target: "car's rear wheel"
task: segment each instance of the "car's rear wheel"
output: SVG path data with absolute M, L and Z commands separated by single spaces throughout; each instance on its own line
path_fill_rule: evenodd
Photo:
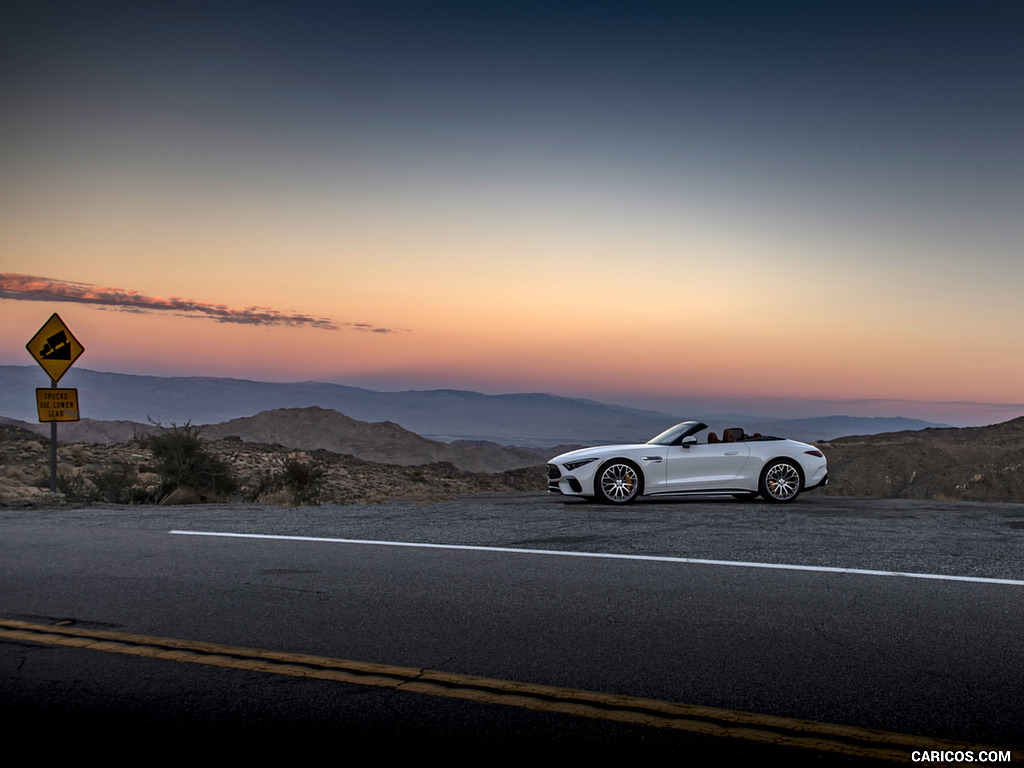
M 613 460 L 600 469 L 595 479 L 595 494 L 600 501 L 616 504 L 625 504 L 634 500 L 642 493 L 642 479 L 639 468 L 631 462 L 624 460 Z
M 792 461 L 785 459 L 777 459 L 768 463 L 762 472 L 759 487 L 761 496 L 767 501 L 774 503 L 783 503 L 790 502 L 797 498 L 802 488 L 802 479 L 799 468 Z

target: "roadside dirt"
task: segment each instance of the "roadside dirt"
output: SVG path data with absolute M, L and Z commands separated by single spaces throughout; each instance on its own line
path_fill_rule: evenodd
M 378 503 L 395 500 L 435 500 L 460 494 L 499 491 L 543 490 L 547 485 L 542 465 L 496 473 L 465 472 L 444 461 L 412 467 L 373 462 L 322 450 L 304 451 L 277 445 L 249 443 L 231 439 L 203 441 L 203 446 L 230 466 L 238 482 L 239 489 L 224 499 L 181 493 L 170 499 L 159 499 L 160 476 L 153 471 L 153 454 L 142 442 L 134 440 L 105 444 L 83 443 L 58 443 L 58 496 L 49 493 L 49 441 L 14 425 L 0 425 L 0 505 L 100 502 L 181 503 L 219 501 L 253 501 L 289 507 L 294 497 L 288 490 L 270 487 L 266 479 L 280 472 L 289 459 L 322 467 L 324 474 L 312 501 L 325 504 Z

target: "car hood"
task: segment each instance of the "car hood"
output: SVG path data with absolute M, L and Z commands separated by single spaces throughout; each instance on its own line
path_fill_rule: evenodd
M 628 444 L 596 446 L 577 450 L 562 454 L 551 459 L 550 462 L 563 463 L 574 459 L 600 456 L 622 451 L 641 449 L 649 446 L 645 442 L 644 444 Z

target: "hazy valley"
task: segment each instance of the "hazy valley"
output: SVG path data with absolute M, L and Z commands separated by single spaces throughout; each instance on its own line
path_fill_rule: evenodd
M 446 443 L 457 440 L 481 441 L 534 448 L 567 444 L 599 444 L 643 442 L 681 420 L 700 418 L 719 433 L 724 427 L 743 426 L 747 431 L 781 435 L 809 442 L 855 434 L 868 434 L 943 426 L 915 419 L 836 416 L 784 420 L 708 413 L 665 413 L 542 393 L 491 395 L 462 390 L 440 390 L 381 392 L 341 385 L 312 382 L 273 383 L 224 378 L 144 376 L 98 372 L 76 366 L 61 380 L 61 387 L 78 387 L 83 418 L 102 421 L 159 422 L 163 424 L 215 424 L 254 416 L 262 411 L 317 406 L 363 422 L 392 422 L 417 435 Z M 0 366 L 0 415 L 35 423 L 34 389 L 45 385 L 45 377 L 36 366 Z M 78 439 L 74 425 L 66 425 L 68 439 Z M 132 428 L 126 425 L 120 434 L 130 437 Z M 92 432 L 82 439 L 96 439 Z

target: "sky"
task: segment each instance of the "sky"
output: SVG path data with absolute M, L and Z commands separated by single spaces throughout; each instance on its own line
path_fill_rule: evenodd
M 0 30 L 0 365 L 33 365 L 24 344 L 57 311 L 86 349 L 76 366 L 127 373 L 335 382 L 384 389 L 460 388 L 493 393 L 542 391 L 688 414 L 731 411 L 764 415 L 905 415 L 960 425 L 991 423 L 1024 415 L 1021 285 L 1024 280 L 1024 6 L 1014 2 L 489 2 L 40 2 L 3 4 Z

